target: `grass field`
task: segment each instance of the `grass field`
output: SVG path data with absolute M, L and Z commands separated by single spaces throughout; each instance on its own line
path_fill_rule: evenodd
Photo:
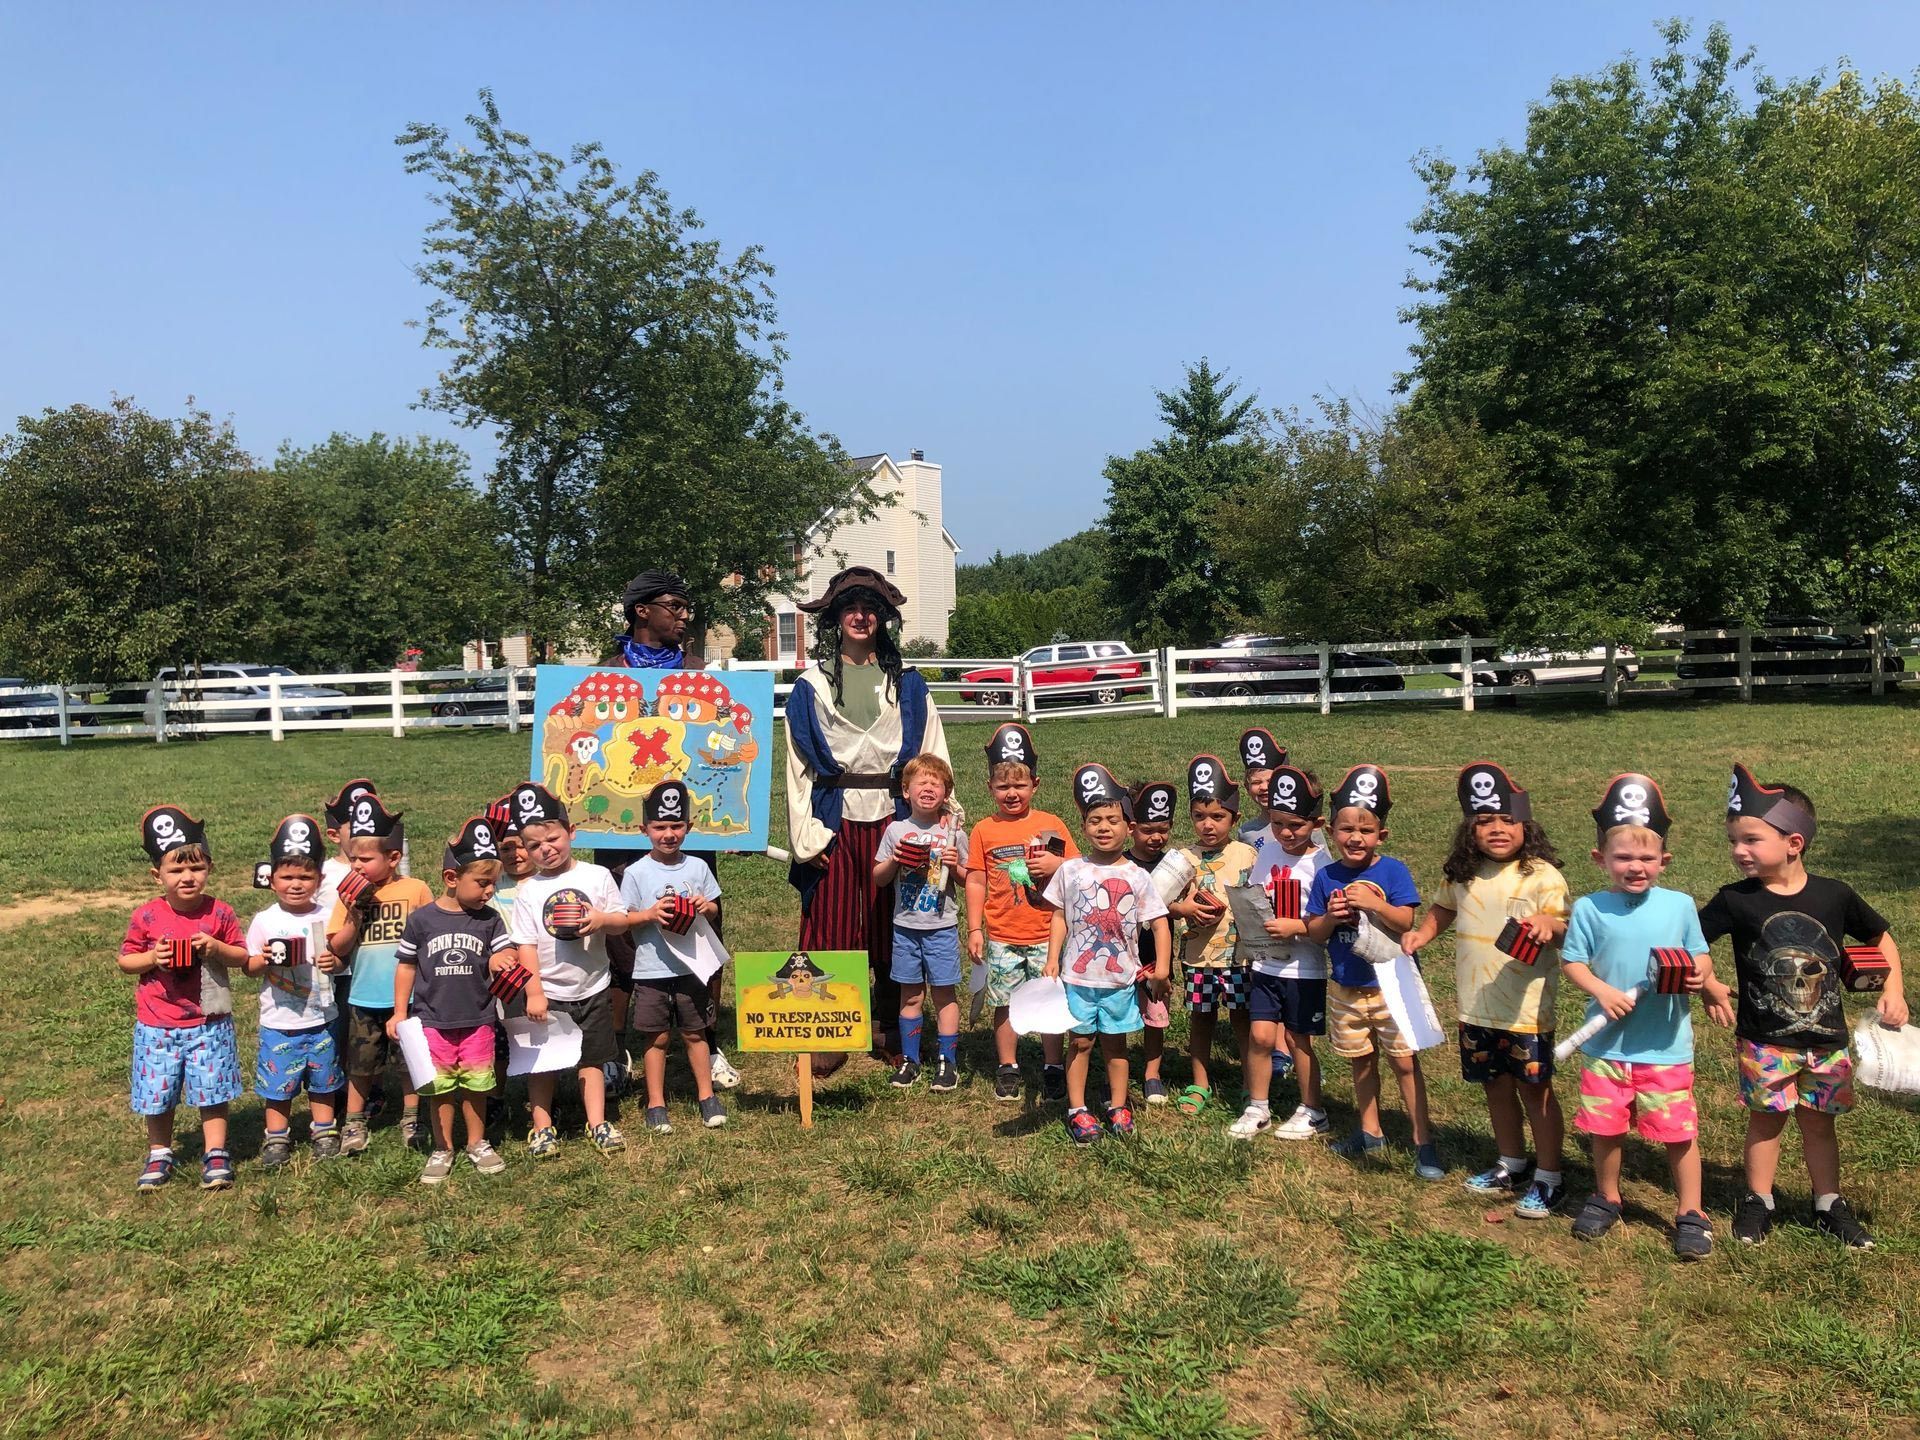
M 1228 1141 L 1225 1114 L 1190 1120 L 1142 1107 L 1138 1140 L 1073 1152 L 1050 1109 L 993 1103 L 984 1031 L 963 1036 L 963 1087 L 954 1097 L 892 1093 L 878 1065 L 856 1060 L 821 1096 L 813 1133 L 797 1128 L 790 1063 L 750 1060 L 726 1130 L 646 1137 L 628 1108 L 629 1154 L 607 1162 L 575 1138 L 539 1170 L 512 1144 L 507 1174 L 428 1189 L 390 1127 L 364 1157 L 265 1177 L 255 1163 L 261 1114 L 251 1093 L 235 1106 L 236 1190 L 204 1196 L 187 1180 L 152 1198 L 134 1195 L 141 1130 L 125 1106 L 132 995 L 110 959 L 146 875 L 134 824 L 147 804 L 174 800 L 210 821 L 218 892 L 250 914 L 249 868 L 277 819 L 363 771 L 408 815 L 417 850 L 526 770 L 524 738 L 471 734 L 7 747 L 0 754 L 0 1181 L 0 1435 L 918 1436 L 1097 1434 L 1106 1437 L 1912 1434 L 1919 1416 L 1920 1114 L 1873 1098 L 1840 1127 L 1849 1187 L 1881 1246 L 1848 1256 L 1794 1224 L 1753 1253 L 1730 1242 L 1742 1127 L 1727 1035 L 1700 1023 L 1703 1127 L 1719 1253 L 1685 1270 L 1669 1259 L 1664 1161 L 1630 1148 L 1628 1226 L 1593 1248 L 1571 1241 L 1565 1221 L 1496 1223 L 1457 1183 L 1491 1156 L 1483 1105 L 1442 1050 L 1428 1057 L 1434 1107 L 1452 1179 L 1423 1186 L 1400 1149 L 1389 1164 L 1358 1170 L 1316 1147 Z M 1731 875 L 1719 829 L 1732 759 L 1810 789 L 1823 811 L 1816 866 L 1852 880 L 1906 937 L 1920 933 L 1920 728 L 1908 698 L 1482 712 L 1378 707 L 1276 718 L 1296 757 L 1330 779 L 1362 758 L 1389 766 L 1396 786 L 1391 849 L 1430 887 L 1454 822 L 1453 773 L 1470 758 L 1497 757 L 1530 789 L 1578 894 L 1595 887 L 1587 814 L 1609 774 L 1631 766 L 1658 776 L 1677 817 L 1670 882 L 1703 898 Z M 1129 778 L 1178 775 L 1197 749 L 1230 754 L 1240 715 L 1041 723 L 1045 807 L 1065 809 L 1064 772 L 1091 757 Z M 730 939 L 745 949 L 789 944 L 796 914 L 779 866 L 748 857 L 725 864 Z M 969 813 L 984 813 L 980 725 L 950 728 Z M 1806 1209 L 1804 1172 L 1793 1155 L 1780 1183 L 1788 1213 Z M 1444 942 L 1427 966 L 1444 1017 L 1452 1009 Z M 240 983 L 242 1052 L 251 1075 L 254 987 Z M 1351 1122 L 1337 1061 L 1328 1085 L 1337 1128 Z M 676 1057 L 676 1121 L 692 1095 Z M 1569 1181 L 1583 1195 L 1590 1175 L 1576 1154 Z

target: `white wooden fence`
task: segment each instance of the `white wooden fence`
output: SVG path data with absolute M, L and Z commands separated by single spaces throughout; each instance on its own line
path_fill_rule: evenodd
M 1839 686 L 1879 695 L 1920 680 L 1920 622 L 1896 626 L 1822 626 L 1660 630 L 1645 655 L 1614 644 L 1575 654 L 1504 654 L 1490 639 L 1449 639 L 1162 650 L 1120 659 L 1026 663 L 1022 658 L 917 660 L 936 702 L 951 719 L 1045 718 L 1179 713 L 1197 709 L 1311 707 L 1323 714 L 1348 704 L 1448 704 L 1469 712 L 1488 700 L 1527 705 L 1553 697 L 1585 697 L 1610 707 L 1652 696 L 1733 694 L 1748 702 L 1762 689 Z M 398 737 L 418 728 L 504 728 L 516 733 L 532 721 L 533 673 L 530 668 L 204 677 L 181 684 L 141 682 L 99 690 L 53 685 L 0 686 L 0 739 L 150 738 L 158 742 L 237 733 L 267 734 L 277 741 L 300 731 L 375 731 Z M 719 669 L 775 671 L 776 700 L 784 701 L 797 671 L 774 662 L 729 662 Z

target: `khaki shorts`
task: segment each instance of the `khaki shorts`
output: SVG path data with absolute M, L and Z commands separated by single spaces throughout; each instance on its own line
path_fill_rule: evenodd
M 1355 989 L 1330 981 L 1327 988 L 1327 1032 L 1333 1052 L 1342 1058 L 1355 1059 L 1377 1052 L 1392 1057 L 1410 1056 L 1418 1053 L 1400 1034 L 1381 991 L 1374 987 Z

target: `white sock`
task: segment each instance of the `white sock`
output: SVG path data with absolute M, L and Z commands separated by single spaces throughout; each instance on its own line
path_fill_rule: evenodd
M 1770 1192 L 1762 1194 L 1755 1192 L 1762 1201 L 1768 1211 L 1772 1211 L 1775 1207 L 1774 1195 Z M 1816 1200 L 1816 1208 L 1818 1208 L 1818 1203 Z
M 1309 1117 L 1316 1119 L 1324 1119 L 1326 1115 L 1325 1108 L 1302 1104 L 1300 1108 L 1306 1112 Z
M 1270 1102 L 1263 1100 L 1248 1099 L 1247 1110 L 1264 1115 L 1270 1115 Z
M 1498 1162 L 1511 1174 L 1518 1175 L 1526 1169 L 1526 1157 L 1513 1157 L 1501 1155 Z
M 1561 1172 L 1555 1171 L 1536 1170 L 1533 1178 L 1535 1182 L 1549 1188 L 1558 1188 L 1562 1182 Z
M 1840 1197 L 1837 1191 L 1816 1196 L 1813 1202 L 1813 1208 L 1816 1213 L 1823 1213 L 1829 1210 Z

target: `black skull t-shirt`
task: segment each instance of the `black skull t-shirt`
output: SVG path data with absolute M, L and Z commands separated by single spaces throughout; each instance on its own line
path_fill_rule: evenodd
M 1838 960 L 1848 937 L 1871 945 L 1889 929 L 1884 919 L 1845 882 L 1810 874 L 1798 894 L 1775 894 L 1756 878 L 1723 887 L 1698 913 L 1708 943 L 1726 934 L 1732 937 L 1739 995 L 1736 1034 L 1752 1043 L 1802 1050 L 1837 1050 L 1847 1043 Z

